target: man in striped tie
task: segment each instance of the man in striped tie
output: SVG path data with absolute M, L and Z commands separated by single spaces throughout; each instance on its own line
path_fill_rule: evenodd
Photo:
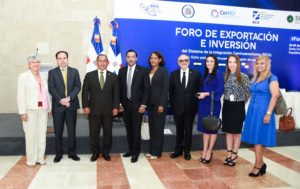
M 63 156 L 63 134 L 64 124 L 66 123 L 68 135 L 68 157 L 75 161 L 79 161 L 80 159 L 76 154 L 76 131 L 77 109 L 79 109 L 79 101 L 77 96 L 81 89 L 81 83 L 79 75 L 78 70 L 69 66 L 68 65 L 68 53 L 65 51 L 60 51 L 56 53 L 57 67 L 49 71 L 48 76 L 48 81 L 49 91 L 52 97 L 52 110 L 53 120 L 55 135 L 55 141 L 56 155 L 54 159 L 55 163 L 59 162 Z

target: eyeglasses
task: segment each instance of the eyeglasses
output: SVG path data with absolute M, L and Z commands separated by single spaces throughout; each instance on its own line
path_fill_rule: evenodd
M 185 59 L 181 60 L 178 60 L 179 63 L 188 62 L 189 62 L 189 59 Z

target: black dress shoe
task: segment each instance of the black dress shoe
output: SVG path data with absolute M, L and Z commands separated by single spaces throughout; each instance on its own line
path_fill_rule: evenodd
M 252 172 L 250 173 L 249 174 L 250 177 L 257 177 L 261 175 L 262 177 L 266 172 L 267 165 L 266 164 L 262 164 L 264 165 L 260 168 L 255 167 L 253 168 L 259 170 L 259 172 L 255 174 L 255 173 Z
M 182 155 L 182 152 L 175 152 L 171 154 L 170 157 L 171 158 L 176 158 Z
M 139 155 L 134 154 L 133 156 L 132 154 L 131 162 L 134 163 L 138 161 L 138 157 Z
M 191 155 L 190 152 L 185 152 L 184 155 L 185 160 L 190 160 L 191 159 Z
M 126 152 L 128 153 L 123 154 L 123 157 L 128 157 L 132 156 L 132 153 L 130 152 Z
M 103 158 L 107 161 L 110 161 L 111 159 L 110 155 L 108 154 L 110 153 L 104 153 L 102 154 Z
M 93 153 L 93 154 L 90 159 L 91 163 L 92 162 L 96 161 L 99 155 L 97 153 Z
M 73 155 L 68 155 L 68 159 L 69 158 L 75 161 L 80 161 L 80 158 L 75 154 Z
M 54 159 L 54 163 L 56 163 L 60 162 L 60 161 L 62 158 L 62 156 L 58 156 L 56 155 Z

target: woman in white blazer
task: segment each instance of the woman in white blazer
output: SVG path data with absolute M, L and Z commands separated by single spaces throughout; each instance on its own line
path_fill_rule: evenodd
M 28 59 L 29 70 L 25 72 L 20 74 L 18 80 L 18 89 L 17 98 L 18 104 L 19 114 L 21 118 L 25 135 L 26 149 L 26 157 L 27 159 L 26 163 L 29 167 L 33 167 L 37 164 L 45 164 L 44 156 L 45 152 L 46 142 L 47 117 L 50 116 L 51 109 L 50 96 L 48 92 L 47 75 L 39 72 L 40 66 L 40 61 L 37 56 L 31 55 Z

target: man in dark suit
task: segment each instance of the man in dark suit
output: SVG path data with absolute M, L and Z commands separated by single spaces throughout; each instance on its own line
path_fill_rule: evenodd
M 97 65 L 98 69 L 94 71 L 87 73 L 84 80 L 82 92 L 82 105 L 84 109 L 84 113 L 89 115 L 89 124 L 90 146 L 92 153 L 91 162 L 96 161 L 100 152 L 99 141 L 100 129 L 103 128 L 103 136 L 102 155 L 106 161 L 110 161 L 111 159 L 109 154 L 112 144 L 112 130 L 113 116 L 116 116 L 118 113 L 119 104 L 120 100 L 119 87 L 119 81 L 117 76 L 111 72 L 107 71 L 108 61 L 107 56 L 103 54 L 99 54 L 97 58 Z
M 78 162 L 80 159 L 76 154 L 76 131 L 77 109 L 79 109 L 79 101 L 77 96 L 81 89 L 81 83 L 79 75 L 78 70 L 69 66 L 68 65 L 68 53 L 64 51 L 60 51 L 56 53 L 56 57 L 58 65 L 59 66 L 49 71 L 48 76 L 48 81 L 49 91 L 52 97 L 52 110 L 53 120 L 55 135 L 55 139 L 56 155 L 53 161 L 56 163 L 60 161 L 63 155 L 63 134 L 64 124 L 66 123 L 67 127 L 68 137 L 68 157 Z
M 169 92 L 169 97 L 170 101 L 171 109 L 173 113 L 176 126 L 176 143 L 175 152 L 170 155 L 171 158 L 175 158 L 182 155 L 184 151 L 184 158 L 189 161 L 191 158 L 190 152 L 192 140 L 192 136 L 193 124 L 194 120 L 197 110 L 198 104 L 198 100 L 195 96 L 197 92 L 199 92 L 200 88 L 201 76 L 199 71 L 189 68 L 189 64 L 190 62 L 189 57 L 184 54 L 178 57 L 178 64 L 181 68 L 172 72 L 170 77 Z
M 137 53 L 133 50 L 129 50 L 126 54 L 126 59 L 128 66 L 124 67 L 119 70 L 119 76 L 121 97 L 120 112 L 124 111 L 123 115 L 126 128 L 129 151 L 122 156 L 125 157 L 131 157 L 131 162 L 134 163 L 138 161 L 140 151 L 141 137 L 141 127 L 142 117 L 145 112 L 146 107 L 148 102 L 150 92 L 150 82 L 147 69 L 136 64 L 137 60 Z

